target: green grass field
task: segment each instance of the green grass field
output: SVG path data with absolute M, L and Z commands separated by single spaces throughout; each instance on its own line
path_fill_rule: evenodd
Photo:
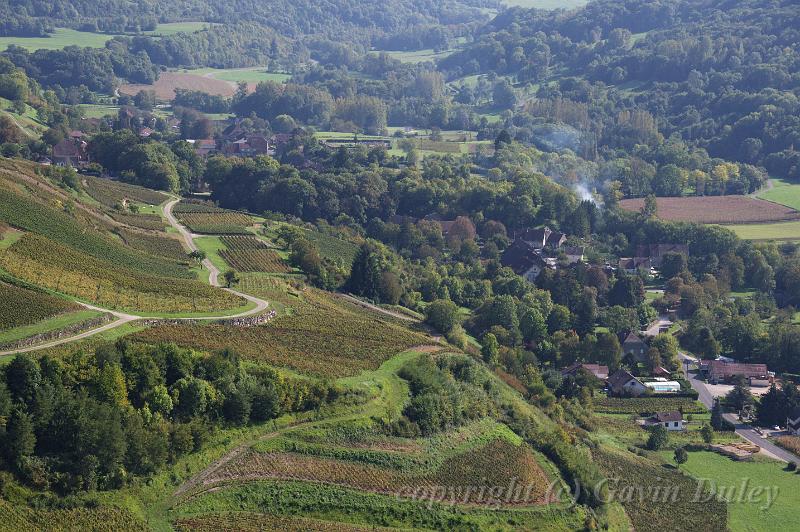
M 736 462 L 712 452 L 690 452 L 688 461 L 679 467 L 697 479 L 705 479 L 706 485 L 715 484 L 718 494 L 721 487 L 738 490 L 728 500 L 729 528 L 732 532 L 771 531 L 793 530 L 797 522 L 797 509 L 800 505 L 800 490 L 797 489 L 800 478 L 794 473 L 784 471 L 781 463 L 772 461 Z M 773 504 L 767 509 L 762 509 L 766 504 L 766 490 L 770 490 L 775 496 Z M 746 487 L 743 500 L 738 497 L 743 485 Z M 760 496 L 755 496 L 758 489 L 763 490 Z M 748 494 L 752 496 L 748 502 Z
M 48 37 L 0 37 L 0 50 L 4 50 L 11 44 L 21 46 L 31 51 L 39 49 L 61 49 L 68 46 L 75 46 L 97 48 L 103 48 L 106 42 L 113 38 L 115 34 L 83 32 L 68 28 L 56 28 L 53 34 Z M 182 32 L 193 32 L 207 27 L 209 23 L 199 22 L 181 22 L 175 23 L 160 24 L 155 30 L 143 33 L 147 35 L 156 36 L 170 35 Z
M 207 254 L 207 258 L 223 273 L 231 268 L 230 267 L 219 254 L 219 250 L 226 249 L 219 237 L 215 236 L 205 236 L 193 239 L 199 249 Z M 203 280 L 207 280 L 208 274 L 204 269 L 202 273 Z
M 790 222 L 783 222 L 756 224 L 726 225 L 725 227 L 732 230 L 741 238 L 745 240 L 781 240 L 785 241 L 800 240 L 800 221 L 794 221 Z
M 211 68 L 185 69 L 178 70 L 178 72 L 205 76 L 212 78 L 236 83 L 241 82 L 252 83 L 256 83 L 264 81 L 273 81 L 281 83 L 286 81 L 291 78 L 291 74 L 274 72 L 267 72 L 264 67 L 252 67 L 250 68 L 222 69 Z
M 0 332 L 0 345 L 12 342 L 38 334 L 62 329 L 102 315 L 101 312 L 86 309 L 68 313 L 53 317 L 34 324 L 14 328 Z
M 800 211 L 800 184 L 796 184 L 779 179 L 772 179 L 773 188 L 758 193 L 756 197 L 766 200 L 796 209 Z

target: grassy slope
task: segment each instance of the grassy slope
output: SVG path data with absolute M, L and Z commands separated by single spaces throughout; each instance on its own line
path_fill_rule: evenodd
M 766 200 L 800 210 L 800 184 L 796 184 L 779 179 L 772 179 L 773 188 L 758 193 L 757 197 Z
M 91 319 L 102 315 L 101 312 L 85 309 L 56 316 L 52 318 L 46 319 L 34 324 L 14 328 L 0 332 L 0 345 L 18 340 L 42 333 L 59 330 Z
M 794 221 L 792 222 L 782 222 L 776 223 L 754 224 L 727 225 L 723 226 L 732 230 L 741 238 L 747 240 L 800 240 L 800 221 Z

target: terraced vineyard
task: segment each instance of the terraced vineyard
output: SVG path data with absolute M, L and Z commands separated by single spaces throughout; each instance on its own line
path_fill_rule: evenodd
M 128 511 L 118 508 L 107 506 L 92 508 L 56 509 L 52 510 L 43 509 L 37 510 L 18 505 L 14 505 L 0 498 L 0 526 L 3 530 L 12 531 L 35 530 L 43 532 L 51 532 L 70 530 L 101 530 L 127 532 L 144 532 L 148 530 L 147 526 Z
M 81 307 L 69 301 L 51 296 L 45 293 L 17 286 L 0 281 L 0 330 L 4 330 L 31 324 L 64 313 L 81 309 Z
M 163 193 L 142 187 L 115 181 L 108 179 L 86 176 L 82 178 L 84 185 L 84 189 L 88 195 L 106 207 L 112 208 L 126 200 L 133 201 L 150 205 L 159 205 L 169 197 Z
M 27 234 L 9 248 L 0 252 L 0 266 L 13 275 L 30 283 L 73 296 L 109 308 L 164 313 L 205 312 L 240 307 L 243 302 L 237 297 L 227 292 L 215 289 L 197 281 L 185 279 L 170 279 L 126 268 L 113 262 L 98 259 L 82 253 L 60 243 L 35 234 Z
M 278 253 L 268 247 L 264 242 L 253 236 L 224 236 L 220 238 L 226 249 L 220 251 L 220 255 L 230 266 L 238 271 L 244 272 L 287 273 L 292 271 Z
M 115 211 L 111 211 L 109 214 L 113 219 L 121 223 L 135 227 L 152 231 L 164 231 L 165 223 L 161 217 L 157 215 L 147 214 L 133 214 L 123 213 Z
M 652 413 L 660 411 L 679 410 L 687 414 L 698 413 L 704 413 L 708 410 L 699 402 L 690 398 L 682 397 L 673 398 L 669 397 L 629 398 L 619 398 L 607 397 L 605 398 L 598 398 L 595 402 L 595 411 L 600 413 L 619 414 L 635 414 Z
M 250 234 L 245 228 L 251 224 L 250 218 L 244 214 L 232 212 L 208 212 L 206 213 L 179 213 L 178 215 L 181 222 L 189 228 L 192 232 L 200 234 Z
M 261 452 L 252 450 L 205 481 L 209 483 L 221 483 L 273 479 L 320 482 L 377 493 L 434 500 L 444 492 L 451 494 L 449 501 L 461 504 L 475 504 L 486 503 L 486 492 L 465 490 L 465 486 L 484 486 L 489 490 L 497 491 L 507 487 L 513 477 L 522 488 L 518 499 L 512 497 L 496 502 L 499 506 L 528 506 L 552 502 L 549 497 L 549 480 L 537 463 L 530 448 L 519 440 L 515 441 L 511 434 L 442 459 L 436 466 L 409 468 L 406 463 L 386 450 L 366 447 L 353 454 L 357 458 L 366 457 L 374 463 L 381 455 L 390 454 L 381 461 L 395 463 L 396 467 L 378 466 L 359 461 L 316 456 L 295 452 Z M 428 455 L 411 456 L 423 464 L 442 450 L 429 450 Z M 459 441 L 459 431 L 452 435 L 453 441 Z M 331 452 L 323 447 L 316 452 Z
M 132 338 L 149 343 L 171 342 L 190 347 L 212 351 L 230 347 L 246 358 L 289 368 L 321 377 L 338 377 L 356 374 L 363 370 L 376 368 L 393 354 L 403 349 L 428 342 L 424 336 L 379 318 L 373 314 L 346 303 L 335 300 L 324 292 L 307 288 L 299 298 L 290 297 L 278 302 L 291 307 L 291 316 L 280 316 L 263 327 L 235 328 L 218 325 L 201 326 L 179 325 L 164 326 L 139 332 Z M 270 297 L 260 293 L 254 293 L 259 296 Z
M 281 516 L 244 512 L 227 514 L 211 514 L 178 519 L 174 524 L 177 530 L 183 532 L 231 532 L 235 531 L 244 532 L 261 532 L 267 530 L 279 530 L 289 532 L 348 532 L 371 531 L 380 532 L 394 530 L 390 528 L 366 526 L 299 517 Z
M 120 229 L 116 231 L 126 244 L 138 250 L 157 256 L 168 258 L 177 261 L 187 261 L 187 253 L 179 240 L 170 237 L 131 231 L 126 229 Z

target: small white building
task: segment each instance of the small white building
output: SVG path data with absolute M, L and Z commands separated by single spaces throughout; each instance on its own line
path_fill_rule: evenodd
M 668 412 L 658 412 L 651 417 L 645 420 L 645 425 L 650 427 L 658 425 L 662 425 L 669 431 L 681 431 L 685 430 L 685 426 L 682 414 L 678 411 L 672 411 Z
M 657 378 L 656 380 L 648 382 L 643 383 L 646 387 L 653 391 L 653 393 L 677 393 L 681 391 L 681 386 L 679 382 L 675 381 L 671 381 L 664 378 Z

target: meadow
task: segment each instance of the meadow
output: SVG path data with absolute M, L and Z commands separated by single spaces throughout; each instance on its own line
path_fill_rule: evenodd
M 84 32 L 69 28 L 55 28 L 54 32 L 47 37 L 19 37 L 15 36 L 5 37 L 0 37 L 0 51 L 5 49 L 10 45 L 20 46 L 31 51 L 42 49 L 56 50 L 71 46 L 98 48 L 104 48 L 106 43 L 118 34 L 113 34 L 94 32 Z M 141 32 L 145 35 L 150 35 L 155 37 L 174 34 L 181 32 L 192 32 L 200 30 L 210 24 L 202 22 L 180 22 L 159 24 L 154 31 Z
M 800 210 L 800 184 L 792 183 L 784 180 L 772 178 L 771 180 L 773 187 L 762 191 L 757 194 L 757 197 L 769 201 L 783 205 L 792 208 L 796 210 Z
M 778 241 L 789 241 L 800 240 L 800 221 L 794 221 L 792 222 L 780 222 L 774 223 L 752 224 L 725 225 L 725 227 L 735 232 L 739 238 L 746 240 L 763 241 L 775 240 Z
M 728 526 L 732 532 L 748 532 L 756 530 L 767 532 L 793 530 L 797 523 L 797 509 L 800 505 L 800 492 L 797 488 L 798 484 L 798 476 L 793 472 L 786 471 L 782 463 L 762 458 L 751 462 L 737 462 L 718 454 L 710 452 L 690 452 L 688 461 L 679 468 L 696 479 L 705 479 L 706 485 L 713 485 L 718 494 L 722 495 L 721 488 L 740 491 L 733 491 L 732 495 L 726 495 L 727 502 Z M 773 490 L 776 496 L 771 506 L 765 509 L 765 490 Z M 754 494 L 752 490 L 762 491 L 757 499 L 747 500 L 747 494 Z M 738 497 L 743 485 L 747 488 L 744 500 Z

